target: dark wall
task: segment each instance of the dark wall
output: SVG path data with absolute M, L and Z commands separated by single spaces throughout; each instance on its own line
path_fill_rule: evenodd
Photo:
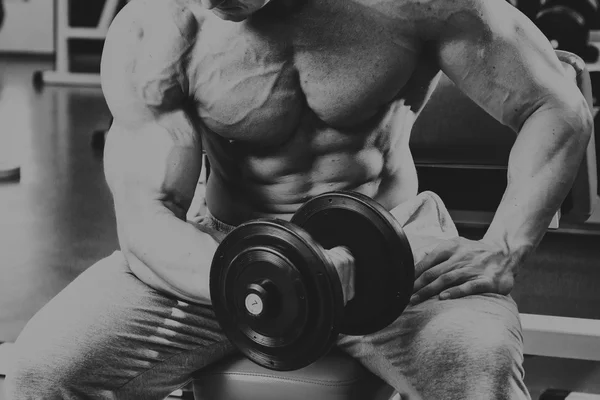
M 71 39 L 69 42 L 69 49 L 72 56 L 70 60 L 70 69 L 75 72 L 94 73 L 99 73 L 100 57 L 104 44 L 104 40 L 92 39 Z M 83 1 L 75 0 L 69 1 L 70 21 L 70 25 L 76 27 L 95 27 L 98 25 L 106 0 L 87 0 Z M 126 4 L 127 0 L 121 0 L 119 4 L 119 10 Z
M 70 17 L 70 25 L 78 27 L 92 27 L 97 26 L 103 8 L 106 1 L 104 0 L 89 0 L 81 1 L 79 0 L 75 1 L 71 0 L 69 5 Z M 120 3 L 120 7 L 122 7 L 126 4 L 126 0 L 122 0 Z

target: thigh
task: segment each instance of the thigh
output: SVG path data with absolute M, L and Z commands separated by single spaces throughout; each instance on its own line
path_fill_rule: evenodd
M 191 304 L 165 296 L 144 284 L 131 273 L 122 254 L 117 252 L 85 271 L 35 315 L 18 338 L 16 345 L 18 355 L 15 367 L 16 380 L 33 380 L 37 383 L 34 390 L 51 390 L 55 387 L 63 393 L 82 393 L 94 398 L 163 398 L 187 382 L 194 371 L 216 361 L 234 349 L 222 333 L 210 307 Z M 15 398 L 32 398 L 36 396 L 15 396 Z M 47 392 L 44 398 L 54 398 Z
M 523 384 L 522 351 L 523 339 L 517 306 L 510 296 L 488 294 L 465 297 L 461 299 L 441 301 L 435 298 L 409 308 L 390 326 L 374 334 L 358 337 L 342 336 L 339 341 L 339 347 L 362 362 L 367 367 L 394 387 L 407 399 L 421 399 L 454 398 L 448 394 L 458 380 L 463 385 L 486 385 L 483 392 L 511 391 L 517 394 L 502 398 L 528 398 Z M 497 371 L 490 371 L 495 361 L 501 360 Z M 494 382 L 488 382 L 482 371 L 489 375 Z M 470 398 L 461 394 L 458 398 Z M 481 390 L 473 386 L 472 391 Z M 443 397 L 438 397 L 436 393 L 442 393 Z

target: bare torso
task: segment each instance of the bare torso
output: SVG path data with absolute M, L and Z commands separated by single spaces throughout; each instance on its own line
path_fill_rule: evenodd
M 171 108 L 184 101 L 202 133 L 202 143 L 212 166 L 207 191 L 207 203 L 212 213 L 221 220 L 233 224 L 264 216 L 288 217 L 310 197 L 326 191 L 344 189 L 362 191 L 390 209 L 417 192 L 417 177 L 408 144 L 412 124 L 434 85 L 437 69 L 425 61 L 423 51 L 411 37 L 409 25 L 404 33 L 396 23 L 386 19 L 385 12 L 367 4 L 370 0 L 346 2 L 327 0 L 305 6 L 301 11 L 280 19 L 258 14 L 241 23 L 225 21 L 198 6 L 191 6 L 185 11 L 172 11 L 180 34 L 176 35 L 157 25 L 144 28 L 157 30 L 164 40 L 155 46 L 170 46 L 171 54 L 157 48 L 156 65 L 146 65 L 145 82 L 139 83 L 147 102 Z M 174 82 L 181 83 L 182 90 L 167 90 Z M 135 3 L 124 12 L 135 13 Z
M 212 258 L 220 235 L 185 222 L 201 170 L 202 151 L 206 151 L 212 167 L 206 196 L 210 212 L 223 221 L 234 225 L 255 218 L 269 216 L 287 219 L 311 196 L 337 189 L 358 190 L 390 209 L 416 194 L 419 185 L 408 144 L 412 127 L 442 71 L 475 103 L 520 134 L 511 153 L 509 186 L 487 237 L 501 248 L 528 249 L 543 232 L 575 173 L 586 143 L 574 133 L 591 125 L 588 106 L 573 80 L 568 80 L 550 44 L 531 22 L 506 2 L 490 0 L 275 0 L 245 20 L 227 21 L 222 15 L 237 13 L 230 5 L 243 4 L 257 11 L 267 0 L 132 0 L 113 22 L 106 38 L 101 68 L 103 92 L 115 118 L 104 149 L 105 173 L 114 198 L 120 244 L 132 271 L 150 286 L 192 301 L 210 301 L 208 284 Z M 284 4 L 306 2 L 292 13 L 279 13 Z M 212 12 L 203 7 L 217 6 Z

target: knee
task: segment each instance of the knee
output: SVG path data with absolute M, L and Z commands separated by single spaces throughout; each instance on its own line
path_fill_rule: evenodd
M 17 355 L 10 366 L 5 381 L 5 389 L 8 399 L 14 400 L 27 399 L 73 399 L 78 398 L 73 387 L 74 382 L 78 382 L 80 373 L 77 363 L 68 363 L 63 361 L 59 358 L 48 357 L 40 352 L 37 355 L 30 352 L 24 352 Z
M 514 362 L 514 358 L 519 355 L 520 334 L 515 327 L 503 320 L 479 314 L 470 316 L 468 310 L 462 309 L 448 311 L 435 317 L 426 324 L 421 332 L 421 336 L 425 340 L 430 351 L 435 352 L 442 362 L 450 362 L 454 364 L 464 364 L 470 366 L 477 366 L 478 371 L 485 366 L 486 370 L 491 365 L 497 364 L 498 368 Z
M 51 399 L 56 397 L 52 395 L 51 388 L 54 386 L 52 382 L 59 370 L 49 368 L 41 363 L 37 363 L 33 360 L 20 359 L 15 361 L 10 367 L 5 380 L 5 390 L 8 398 L 13 400 L 28 399 L 47 398 Z
M 448 391 L 456 391 L 462 394 L 462 398 L 472 398 L 465 392 L 476 393 L 490 399 L 500 399 L 513 398 L 506 394 L 514 389 L 515 385 L 519 386 L 523 378 L 521 334 L 519 326 L 491 316 L 487 317 L 480 314 L 469 319 L 469 311 L 464 309 L 445 313 L 432 319 L 421 332 L 422 343 L 420 349 L 428 364 L 430 382 L 438 382 L 436 386 Z M 453 381 L 457 384 L 457 388 L 451 388 Z

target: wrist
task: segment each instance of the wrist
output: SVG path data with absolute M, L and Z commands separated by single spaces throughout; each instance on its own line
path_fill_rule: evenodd
M 497 249 L 497 251 L 504 259 L 506 268 L 514 272 L 515 276 L 518 269 L 534 251 L 536 247 L 534 241 L 520 240 L 511 240 L 510 236 L 505 234 L 501 236 L 489 234 L 489 231 L 480 241 Z

